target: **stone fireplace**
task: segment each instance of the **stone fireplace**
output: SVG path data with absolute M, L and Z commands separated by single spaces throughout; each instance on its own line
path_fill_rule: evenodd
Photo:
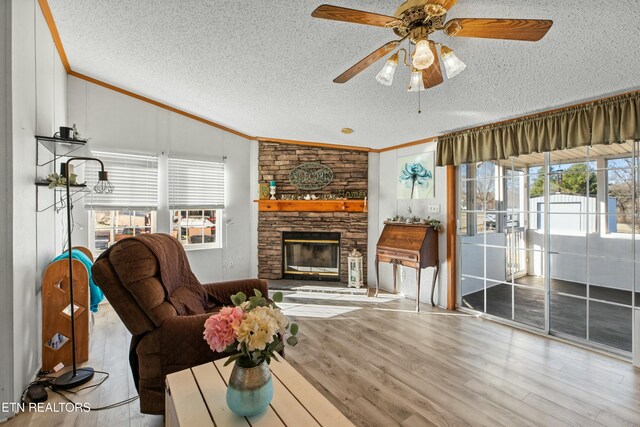
M 367 228 L 367 213 L 362 211 L 346 211 L 338 208 L 334 211 L 315 211 L 311 208 L 295 211 L 259 211 L 258 222 L 258 259 L 259 277 L 266 279 L 299 279 L 334 280 L 346 283 L 348 278 L 347 256 L 354 247 L 365 257 L 364 268 L 364 278 L 366 284 Z M 265 142 L 259 142 L 259 183 L 276 181 L 277 195 L 303 195 L 311 193 L 320 197 L 325 194 L 341 195 L 346 192 L 353 194 L 367 190 L 368 166 L 368 154 L 364 152 Z M 323 189 L 313 191 L 299 190 L 289 182 L 289 171 L 305 162 L 317 162 L 330 168 L 333 172 L 333 181 Z M 290 246 L 286 246 L 286 240 L 315 240 L 326 243 L 292 242 Z M 290 260 L 289 266 L 294 268 L 285 268 Z

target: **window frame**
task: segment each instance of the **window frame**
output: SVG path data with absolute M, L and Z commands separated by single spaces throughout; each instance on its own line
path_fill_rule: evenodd
M 158 214 L 157 210 L 141 210 L 121 208 L 119 209 L 111 209 L 87 210 L 88 220 L 89 239 L 88 237 L 89 248 L 94 255 L 98 255 L 104 252 L 113 244 L 117 243 L 115 239 L 115 232 L 118 226 L 113 224 L 114 218 L 114 213 L 119 212 L 130 212 L 129 217 L 132 217 L 131 213 L 138 212 L 151 215 L 150 233 L 157 233 L 157 222 Z M 108 244 L 107 249 L 98 249 L 96 246 L 96 231 L 105 229 L 110 231 L 109 240 L 110 244 Z M 106 212 L 110 212 L 111 220 L 112 224 L 110 226 L 100 227 L 96 228 L 96 212 Z M 113 234 L 113 243 L 111 237 Z M 128 228 L 126 226 L 122 228 Z
M 176 237 L 186 251 L 209 249 L 223 249 L 223 221 L 221 221 L 224 215 L 224 209 L 209 208 L 203 207 L 205 208 L 169 208 L 169 224 L 170 229 L 169 234 Z M 215 211 L 215 221 L 213 227 L 215 227 L 215 242 L 199 243 L 190 243 L 187 238 L 186 244 L 182 238 L 174 236 L 174 231 L 177 227 L 175 226 L 173 221 L 176 217 L 176 213 L 182 211 L 186 211 L 188 216 L 190 211 L 200 211 L 203 213 L 202 217 L 204 217 L 204 211 Z M 193 227 L 196 228 L 200 228 L 204 229 L 209 227 Z
M 630 159 L 632 167 L 630 167 L 633 184 L 631 204 L 637 203 L 638 191 L 640 191 L 638 180 L 640 174 L 638 169 L 640 166 L 637 161 L 638 153 L 631 152 L 629 153 L 621 153 L 616 155 L 606 156 L 603 159 L 605 167 L 597 172 L 604 172 L 604 182 L 605 190 L 603 193 L 603 199 L 599 202 L 604 204 L 605 212 L 599 214 L 601 225 L 601 237 L 606 238 L 632 238 L 633 232 L 609 232 L 609 222 L 611 218 L 620 215 L 617 211 L 617 207 L 615 212 L 610 212 L 609 205 L 609 187 L 610 181 L 609 172 L 612 170 L 623 170 L 628 168 L 609 168 L 609 162 L 624 159 Z M 639 225 L 635 223 L 636 211 L 635 205 L 631 214 L 632 220 L 631 228 Z

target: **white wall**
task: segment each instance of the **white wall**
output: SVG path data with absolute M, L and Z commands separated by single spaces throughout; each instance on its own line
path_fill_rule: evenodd
M 250 262 L 250 277 L 258 277 L 258 207 L 256 203 L 252 203 L 251 212 L 250 231 L 251 229 L 251 239 L 249 256 Z M 250 192 L 251 198 L 258 199 L 259 176 L 259 146 L 258 141 L 251 141 L 250 154 Z
M 397 183 L 397 158 L 433 151 L 437 148 L 435 142 L 420 145 L 384 152 L 378 154 L 372 153 L 369 158 L 369 221 L 368 250 L 369 286 L 374 287 L 376 282 L 374 264 L 377 241 L 386 219 L 397 214 L 407 216 L 409 204 L 411 203 L 413 214 L 422 217 L 430 216 L 443 222 L 443 228 L 439 236 L 440 271 L 438 277 L 435 299 L 437 304 L 446 307 L 447 283 L 446 240 L 446 221 L 447 213 L 446 172 L 446 168 L 436 168 L 435 175 L 435 198 L 418 200 L 400 200 L 396 199 Z M 416 298 L 416 284 L 415 269 L 404 268 L 405 276 L 403 280 L 399 267 L 397 280 L 399 292 L 410 298 Z M 420 300 L 426 304 L 429 300 L 434 269 L 429 268 L 422 271 Z M 393 279 L 392 268 L 390 264 L 380 263 L 380 288 L 387 290 L 393 290 Z M 440 214 L 427 213 L 429 205 L 440 205 Z
M 3 190 L 3 202 L 10 206 L 9 216 L 1 222 L 12 235 L 3 239 L 9 252 L 1 255 L 11 261 L 7 268 L 8 281 L 3 283 L 4 292 L 10 305 L 11 320 L 8 324 L 10 337 L 2 341 L 5 348 L 7 342 L 12 342 L 12 355 L 0 361 L 3 373 L 9 372 L 13 375 L 9 384 L 5 376 L 1 376 L 3 395 L 17 401 L 26 384 L 31 381 L 41 365 L 41 277 L 44 269 L 59 249 L 58 235 L 64 226 L 52 209 L 37 215 L 35 182 L 37 176 L 47 175 L 52 169 L 36 168 L 36 146 L 34 135 L 41 133 L 51 136 L 57 127 L 66 124 L 66 73 L 55 51 L 54 45 L 40 9 L 35 0 L 12 0 L 3 4 L 4 12 L 1 16 L 11 18 L 11 46 L 10 63 L 11 93 L 1 99 L 11 100 L 11 124 L 10 143 L 5 144 L 6 154 L 5 172 L 10 169 L 7 182 L 11 187 Z M 45 192 L 42 199 L 53 201 L 53 192 Z M 3 321 L 3 339 L 7 332 Z M 2 414 L 1 418 L 11 414 Z
M 69 123 L 75 123 L 83 136 L 92 138 L 88 143 L 91 150 L 156 155 L 166 155 L 186 158 L 201 159 L 226 157 L 226 205 L 223 232 L 223 249 L 188 250 L 188 257 L 192 268 L 199 280 L 205 283 L 217 281 L 251 277 L 253 265 L 257 265 L 257 253 L 250 253 L 249 248 L 255 246 L 255 225 L 252 225 L 253 200 L 257 190 L 253 191 L 252 169 L 257 167 L 257 152 L 256 163 L 252 164 L 252 142 L 232 134 L 133 98 L 74 77 L 68 77 Z M 74 243 L 88 245 L 88 213 L 80 206 L 76 206 Z M 168 221 L 158 217 L 158 232 L 168 232 Z
M 12 266 L 13 262 L 12 251 L 12 237 L 11 228 L 12 222 L 11 183 L 12 162 L 11 107 L 11 62 L 10 58 L 11 32 L 11 0 L 0 0 L 0 196 L 2 203 L 0 203 L 0 223 L 7 226 L 0 226 L 0 343 L 11 343 L 13 339 L 13 309 L 12 299 L 13 293 Z M 0 345 L 0 402 L 9 402 L 14 400 L 13 387 L 14 383 L 13 370 L 13 347 L 9 345 Z M 0 421 L 10 414 L 0 412 Z
M 367 280 L 369 287 L 375 286 L 376 281 L 375 270 L 375 250 L 377 241 L 381 231 L 380 217 L 379 213 L 380 209 L 380 196 L 379 192 L 380 174 L 380 154 L 376 153 L 369 153 L 368 160 L 368 198 L 367 202 L 368 216 L 368 229 L 367 270 L 368 268 Z

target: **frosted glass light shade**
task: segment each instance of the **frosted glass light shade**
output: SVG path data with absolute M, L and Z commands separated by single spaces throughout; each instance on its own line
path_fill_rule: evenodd
M 410 85 L 408 89 L 409 92 L 416 92 L 425 90 L 424 87 L 422 75 L 422 72 L 414 69 L 411 74 L 410 83 Z
M 446 73 L 448 80 L 454 77 L 466 69 L 466 64 L 457 57 L 453 51 L 443 54 L 442 58 L 445 68 Z
M 428 68 L 433 64 L 435 59 L 428 40 L 424 39 L 416 42 L 416 50 L 412 62 L 413 66 L 418 70 L 422 70 Z
M 394 75 L 397 65 L 397 61 L 390 59 L 388 59 L 385 65 L 382 69 L 376 76 L 376 80 L 382 84 L 388 86 L 392 85 Z

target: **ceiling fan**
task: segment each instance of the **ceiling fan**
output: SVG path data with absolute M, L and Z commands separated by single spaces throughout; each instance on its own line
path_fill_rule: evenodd
M 436 31 L 442 31 L 449 36 L 516 40 L 527 41 L 538 41 L 543 38 L 554 22 L 550 20 L 465 18 L 457 18 L 446 22 L 446 15 L 458 0 L 406 0 L 396 11 L 393 16 L 389 16 L 330 5 L 321 5 L 312 12 L 312 17 L 382 27 L 391 28 L 400 39 L 391 41 L 374 51 L 333 80 L 336 83 L 345 83 L 387 54 L 393 51 L 407 38 L 415 46 L 410 65 L 407 61 L 407 53 L 405 49 L 401 49 L 389 58 L 384 67 L 375 78 L 384 85 L 391 85 L 398 60 L 398 53 L 404 50 L 404 64 L 412 67 L 411 83 L 408 91 L 419 91 L 436 86 L 443 82 L 442 72 L 436 44 L 428 38 Z M 447 46 L 441 45 L 440 56 L 445 66 L 448 79 L 453 77 L 467 67 Z

